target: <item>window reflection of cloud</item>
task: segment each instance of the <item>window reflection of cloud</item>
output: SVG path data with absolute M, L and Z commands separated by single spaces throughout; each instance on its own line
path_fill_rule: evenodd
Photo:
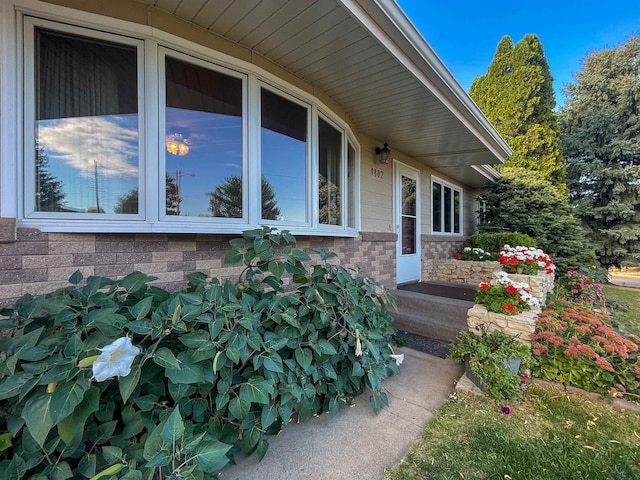
M 118 118 L 92 117 L 78 117 L 49 121 L 40 121 L 38 127 L 38 140 L 48 154 L 56 157 L 79 171 L 82 177 L 92 177 L 95 173 L 95 161 L 99 161 L 100 175 L 109 176 L 125 176 L 134 177 L 138 175 L 138 167 L 129 163 L 130 158 L 137 162 L 137 153 L 138 133 L 137 128 L 133 128 L 122 126 L 117 123 Z

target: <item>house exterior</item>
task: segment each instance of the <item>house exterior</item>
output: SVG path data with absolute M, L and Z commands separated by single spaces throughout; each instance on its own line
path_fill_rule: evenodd
M 336 261 L 346 266 L 358 266 L 388 287 L 427 279 L 430 260 L 451 255 L 465 237 L 474 232 L 477 189 L 499 177 L 491 165 L 501 163 L 511 151 L 393 0 L 0 0 L 0 303 L 9 303 L 26 293 L 43 293 L 65 286 L 72 272 L 120 278 L 136 269 L 158 277 L 157 284 L 169 289 L 183 288 L 187 273 L 197 270 L 223 279 L 237 274 L 237 268 L 222 263 L 229 241 L 242 231 L 264 225 L 292 231 L 301 247 L 321 247 L 338 253 Z M 384 160 L 386 143 L 390 152 L 387 164 Z

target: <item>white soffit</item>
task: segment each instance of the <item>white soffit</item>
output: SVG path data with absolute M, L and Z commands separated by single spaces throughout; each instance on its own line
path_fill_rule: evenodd
M 210 31 L 267 58 L 325 93 L 344 109 L 358 131 L 424 163 L 453 178 L 472 186 L 481 186 L 494 178 L 491 169 L 471 167 L 500 163 L 512 153 L 507 145 L 460 86 L 393 0 L 138 0 Z

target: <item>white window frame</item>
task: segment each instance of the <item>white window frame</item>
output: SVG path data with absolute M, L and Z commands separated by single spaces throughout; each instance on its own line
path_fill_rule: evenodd
M 432 175 L 431 178 L 430 191 L 431 213 L 431 231 L 432 235 L 463 236 L 464 232 L 464 196 L 464 189 L 459 186 Z M 441 231 L 435 231 L 435 226 L 433 197 L 434 193 L 434 183 L 441 185 L 440 211 Z M 445 231 L 445 213 L 444 190 L 446 186 L 452 190 L 451 207 L 449 214 L 451 225 L 451 231 Z M 454 232 L 455 218 L 455 201 L 454 203 L 455 192 L 458 192 L 460 196 L 460 207 L 459 218 L 460 232 Z
M 19 227 L 35 227 L 49 232 L 178 233 L 236 233 L 265 224 L 276 226 L 300 235 L 357 236 L 360 228 L 360 146 L 346 122 L 334 114 L 316 97 L 255 65 L 151 27 L 49 4 L 28 0 L 0 0 L 0 57 L 3 61 L 0 77 L 3 87 L 0 100 L 1 137 L 0 154 L 0 216 L 17 217 Z M 35 152 L 25 159 L 25 153 L 32 152 L 35 135 L 35 98 L 33 70 L 35 59 L 34 55 L 24 60 L 23 48 L 34 50 L 25 39 L 33 37 L 33 27 L 29 24 L 95 38 L 104 38 L 116 43 L 136 45 L 138 49 L 139 157 L 139 178 L 140 206 L 138 214 L 74 214 L 54 212 L 35 212 Z M 160 97 L 164 97 L 164 54 L 168 54 L 243 79 L 243 182 L 248 185 L 243 196 L 243 219 L 228 219 L 166 216 L 163 211 L 164 173 L 164 114 Z M 308 107 L 309 125 L 306 222 L 261 222 L 260 195 L 255 194 L 256 185 L 260 185 L 259 139 L 260 135 L 260 88 L 269 88 Z M 318 224 L 318 120 L 320 116 L 341 132 L 342 140 L 341 176 L 341 226 Z M 353 195 L 349 195 L 347 146 L 349 142 L 355 152 Z M 348 226 L 348 208 L 354 211 L 355 225 Z M 355 201 L 355 205 L 348 206 L 349 197 Z

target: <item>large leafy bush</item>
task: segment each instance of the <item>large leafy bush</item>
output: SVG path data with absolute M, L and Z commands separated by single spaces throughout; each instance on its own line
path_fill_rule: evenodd
M 207 278 L 203 273 L 190 274 L 188 289 L 174 294 L 148 284 L 153 279 L 137 271 L 120 280 L 92 276 L 84 281 L 78 272 L 70 278 L 71 286 L 46 295 L 22 297 L 13 308 L 0 310 L 0 326 L 11 334 L 0 341 L 0 478 L 63 479 L 118 475 L 125 479 L 160 478 L 210 478 L 240 451 L 264 456 L 268 446 L 267 433 L 276 433 L 295 416 L 306 418 L 327 410 L 333 416 L 366 387 L 372 389 L 371 404 L 376 413 L 389 400 L 381 390 L 381 381 L 399 369 L 390 357 L 391 319 L 384 306 L 394 299 L 377 282 L 328 263 L 330 255 L 318 250 L 321 262 L 306 268 L 309 256 L 291 245 L 296 241 L 289 233 L 261 229 L 245 232 L 243 238 L 232 240 L 227 262 L 244 262 L 245 268 L 237 284 Z M 128 375 L 97 382 L 94 358 L 107 345 L 126 336 L 139 351 Z

